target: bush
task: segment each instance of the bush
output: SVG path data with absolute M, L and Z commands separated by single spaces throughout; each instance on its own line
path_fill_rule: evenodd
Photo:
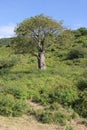
M 87 88 L 87 80 L 85 79 L 80 79 L 77 84 L 77 88 L 78 86 L 79 90 L 83 90 L 82 91 Z
M 13 110 L 13 114 L 11 115 L 16 116 L 18 116 L 16 117 L 21 116 L 26 113 L 28 109 L 28 105 L 26 101 L 25 100 L 21 100 L 20 98 L 20 100 L 16 99 L 15 102 Z
M 35 94 L 34 90 L 30 89 L 28 91 L 28 99 L 32 99 L 33 98 Z
M 68 106 L 72 105 L 72 104 L 77 98 L 77 92 L 76 88 L 72 87 L 74 86 L 66 85 L 62 85 L 54 89 L 52 93 L 48 96 L 50 96 L 50 101 L 51 103 L 56 102 L 57 102 L 66 106 Z
M 13 110 L 15 102 L 13 95 L 7 94 L 8 95 L 3 96 L 5 95 L 1 95 L 0 98 L 0 115 L 11 116 L 12 116 L 13 112 Z
M 44 111 L 38 111 L 36 114 L 36 119 L 37 117 L 38 121 L 41 121 L 43 123 L 52 123 L 53 121 L 53 116 L 51 112 L 47 110 L 46 111 L 42 110 Z
M 11 94 L 16 98 L 19 99 L 26 99 L 28 96 L 28 91 L 27 87 L 19 87 L 16 86 L 12 87 L 7 87 L 5 90 L 6 93 Z
M 34 102 L 38 102 L 43 105 L 44 105 L 44 106 L 49 104 L 49 96 L 48 91 L 41 89 L 37 91 L 36 89 L 34 96 L 33 97 Z
M 45 110 L 39 110 L 35 113 L 36 115 L 37 120 L 43 123 L 60 123 L 61 125 L 65 125 L 66 123 L 66 119 L 67 119 L 65 114 L 64 114 L 60 112 L 53 112 L 47 109 Z
M 15 59 L 0 59 L 0 69 L 3 69 L 11 67 L 15 65 L 16 61 Z
M 79 99 L 75 101 L 77 102 L 74 103 L 74 108 L 77 113 L 82 116 L 86 118 L 87 118 L 87 89 L 86 89 L 79 94 Z
M 73 48 L 75 49 L 70 50 L 68 54 L 67 59 L 71 60 L 79 58 L 83 58 L 84 57 L 84 53 L 81 49 L 77 48 L 78 49 Z
M 0 95 L 0 115 L 9 116 L 21 116 L 25 113 L 26 113 L 28 106 L 28 105 L 25 100 L 19 99 L 15 99 L 13 95 L 9 94 L 5 95 Z
M 75 112 L 73 112 L 70 116 L 71 119 L 76 119 L 78 116 L 79 115 Z
M 37 97 L 40 97 L 36 99 L 37 101 L 41 103 L 41 104 L 45 106 L 46 105 L 49 103 L 49 95 L 45 93 L 41 94 L 39 94 L 41 95 Z
M 51 110 L 58 110 L 60 108 L 60 104 L 58 102 L 54 102 L 50 107 Z
M 61 124 L 62 125 L 66 125 L 66 118 L 65 114 L 61 113 L 62 112 L 58 112 L 54 114 L 54 119 L 53 117 L 54 122 L 56 122 L 57 124 L 57 122 Z

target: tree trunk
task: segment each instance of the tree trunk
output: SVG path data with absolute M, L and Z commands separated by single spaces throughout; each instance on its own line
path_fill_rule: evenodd
M 38 55 L 38 68 L 43 70 L 47 69 L 46 68 L 45 56 L 45 52 L 43 51 L 44 52 L 39 52 Z

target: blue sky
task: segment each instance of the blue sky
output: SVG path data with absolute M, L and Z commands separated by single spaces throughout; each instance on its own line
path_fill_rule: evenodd
M 32 16 L 38 15 L 43 13 L 44 14 L 47 16 L 49 16 L 58 21 L 62 20 L 64 21 L 63 24 L 65 26 L 72 29 L 76 29 L 80 27 L 87 27 L 87 0 L 0 0 L 0 38 L 3 37 L 9 37 L 14 35 L 14 29 L 18 23 L 22 22 L 24 19 L 29 18 Z

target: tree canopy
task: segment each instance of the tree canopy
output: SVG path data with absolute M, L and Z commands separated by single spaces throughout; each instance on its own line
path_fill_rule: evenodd
M 58 22 L 54 20 L 49 17 L 47 17 L 41 14 L 42 15 L 39 15 L 34 17 L 28 18 L 30 19 L 25 19 L 23 22 L 18 25 L 15 31 L 18 37 L 23 38 L 25 43 L 26 42 L 30 43 L 29 47 L 30 46 L 31 46 L 32 43 L 33 47 L 32 49 L 36 47 L 38 49 L 44 50 L 52 44 L 50 43 L 53 43 L 54 38 L 53 36 L 60 34 L 60 33 L 63 29 L 61 22 Z
M 25 46 L 29 47 L 29 53 L 30 51 L 33 55 L 37 56 L 38 60 L 40 60 L 39 62 L 41 62 L 41 55 L 42 53 L 46 53 L 45 52 L 49 46 L 53 45 L 51 44 L 55 42 L 55 37 L 59 35 L 63 30 L 63 27 L 61 22 L 58 22 L 49 17 L 45 16 L 41 14 L 42 15 L 40 15 L 33 17 L 30 18 L 25 20 L 17 26 L 16 30 L 15 31 L 17 35 L 17 38 L 21 39 L 19 41 L 23 46 L 27 45 Z M 45 56 L 44 57 L 45 59 Z

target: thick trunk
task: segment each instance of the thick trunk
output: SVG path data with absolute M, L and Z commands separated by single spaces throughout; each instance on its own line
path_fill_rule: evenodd
M 38 57 L 38 68 L 43 70 L 47 69 L 46 68 L 45 55 L 45 52 L 39 52 Z

